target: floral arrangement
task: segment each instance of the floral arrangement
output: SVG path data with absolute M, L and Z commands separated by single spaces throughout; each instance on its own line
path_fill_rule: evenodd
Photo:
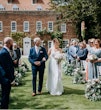
M 27 70 L 24 66 L 20 65 L 18 70 L 19 74 L 20 72 L 22 76 L 25 76 L 25 74 L 27 71 Z
M 99 58 L 94 54 L 88 54 L 87 59 L 91 61 L 97 60 Z
M 94 79 L 96 80 L 89 80 L 87 84 L 86 85 L 85 93 L 85 97 L 91 101 L 96 101 L 101 100 L 101 81 L 98 79 Z
M 73 75 L 73 65 L 68 63 L 69 62 L 65 61 L 62 63 L 62 69 L 64 74 L 71 76 Z
M 74 68 L 74 73 L 73 82 L 74 84 L 78 83 L 82 84 L 86 83 L 85 77 L 85 73 L 87 72 L 81 70 L 80 68 L 76 68 L 75 70 Z
M 27 64 L 23 61 L 21 65 L 18 66 L 25 67 L 26 71 L 29 71 L 29 68 Z
M 15 78 L 15 80 L 14 81 L 16 86 L 17 86 L 21 84 L 22 84 L 22 79 L 25 75 L 26 72 L 29 71 L 29 68 L 25 62 L 22 62 L 21 66 L 20 64 L 18 68 L 15 68 L 15 74 L 14 72 Z
M 15 85 L 17 86 L 21 84 L 22 84 L 22 77 L 21 73 L 18 73 L 17 69 L 14 74 L 15 76 Z
M 58 52 L 56 53 L 55 53 L 54 57 L 58 64 L 63 60 L 65 59 L 65 57 L 63 53 Z

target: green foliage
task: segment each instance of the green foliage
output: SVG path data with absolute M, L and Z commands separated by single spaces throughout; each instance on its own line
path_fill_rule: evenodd
M 50 35 L 51 33 L 51 32 L 46 30 L 46 28 L 45 28 L 41 31 L 37 31 L 37 34 L 41 37 L 43 37 L 45 35 Z
M 51 33 L 51 39 L 57 38 L 59 40 L 60 44 L 60 48 L 62 48 L 63 35 L 64 34 L 58 31 L 55 31 Z
M 38 31 L 37 34 L 41 37 L 45 36 L 43 35 L 48 35 L 52 38 L 50 39 L 58 38 L 60 41 L 62 39 L 63 35 L 61 32 L 57 31 L 52 32 L 48 31 L 45 29 L 41 30 L 43 31 Z
M 45 36 L 43 35 L 48 35 L 52 38 L 50 39 L 58 38 L 61 43 L 62 46 L 62 43 L 63 33 L 62 33 L 59 31 L 50 32 L 45 29 L 41 30 L 43 31 L 38 31 L 37 34 L 41 37 Z
M 75 29 L 79 37 L 80 35 L 81 37 L 81 22 L 84 21 L 85 21 L 86 28 L 85 33 L 86 38 L 84 39 L 88 39 L 92 37 L 100 37 L 101 33 L 101 0 L 67 0 L 68 4 L 63 6 L 55 4 L 54 3 L 53 1 L 52 9 L 53 7 L 55 11 L 56 9 L 56 13 L 57 12 L 61 13 L 62 17 L 61 18 L 62 23 L 63 21 L 67 21 L 69 20 L 73 21 L 74 25 L 75 25 Z
M 63 34 L 62 33 L 58 31 L 55 31 L 51 33 L 51 39 L 58 38 L 60 40 L 62 40 Z
M 22 40 L 25 36 L 26 35 L 22 32 L 12 32 L 10 36 L 12 37 L 14 41 L 15 41 L 22 46 Z

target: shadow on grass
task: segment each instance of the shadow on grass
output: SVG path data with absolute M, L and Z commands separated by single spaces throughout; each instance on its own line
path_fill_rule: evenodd
M 32 97 L 30 100 L 30 98 L 25 100 L 18 100 L 20 99 L 16 97 L 12 97 L 14 98 L 10 100 L 10 109 L 52 109 L 59 108 L 59 105 L 61 104 L 55 103 L 54 103 L 53 99 L 51 102 L 50 100 L 48 104 L 48 102 L 43 102 L 42 99 L 37 99 L 37 96 L 34 96 L 36 97 Z M 63 107 L 67 109 L 70 107 Z M 61 106 L 60 108 L 62 108 Z
M 50 108 L 54 109 L 58 108 L 65 109 L 69 109 L 69 107 L 67 106 L 63 106 L 61 101 L 64 101 L 65 95 L 73 94 L 82 95 L 84 94 L 84 91 L 79 89 L 75 89 L 66 87 L 64 87 L 64 93 L 60 96 L 52 96 L 47 92 L 46 91 L 41 94 L 43 95 L 38 95 L 34 97 L 30 96 L 27 94 L 18 93 L 17 96 L 13 96 L 10 101 L 10 109 L 52 109 Z M 57 101 L 55 104 L 54 101 Z
M 83 95 L 84 94 L 84 90 L 76 89 L 65 87 L 64 86 L 64 91 L 63 95 L 72 94 Z

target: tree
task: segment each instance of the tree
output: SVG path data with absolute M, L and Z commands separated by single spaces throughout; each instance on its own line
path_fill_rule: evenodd
M 23 38 L 25 37 L 25 33 L 21 32 L 12 32 L 14 33 L 10 33 L 12 34 L 10 35 L 14 40 L 15 41 L 22 47 L 23 44 L 22 43 Z
M 58 4 L 60 3 L 56 4 L 52 3 L 52 5 L 51 5 L 54 10 L 61 13 L 61 17 L 62 16 L 60 21 L 63 22 L 61 21 L 65 22 L 69 20 L 71 20 L 74 24 L 76 31 L 76 32 L 81 39 L 81 22 L 84 21 L 85 23 L 86 30 L 85 31 L 85 36 L 86 36 L 85 38 L 86 40 L 92 37 L 98 37 L 96 38 L 100 37 L 101 33 L 101 0 L 67 0 L 66 2 L 68 3 L 64 5 L 59 5 L 62 3 Z

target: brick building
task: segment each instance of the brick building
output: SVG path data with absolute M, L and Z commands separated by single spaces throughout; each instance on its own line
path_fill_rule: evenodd
M 51 31 L 51 32 L 55 30 L 56 26 L 55 27 L 55 22 L 57 19 L 58 13 L 57 15 L 54 11 L 50 11 L 49 8 L 49 4 L 50 0 L 0 0 L 0 42 L 2 42 L 3 38 L 6 36 L 11 36 L 9 35 L 13 32 L 25 32 L 28 37 L 31 37 L 32 40 L 36 35 L 36 32 L 39 30 L 44 30 L 42 29 L 46 28 L 46 30 Z M 72 24 L 71 22 L 66 22 L 68 23 L 62 23 L 60 27 L 60 31 L 63 32 L 63 37 L 64 43 L 63 47 L 65 47 L 65 46 L 70 39 L 75 38 L 77 37 Z M 45 39 L 47 42 L 46 47 L 50 47 L 50 43 L 51 41 L 50 36 L 46 36 L 48 35 L 45 36 L 41 38 L 44 42 Z

